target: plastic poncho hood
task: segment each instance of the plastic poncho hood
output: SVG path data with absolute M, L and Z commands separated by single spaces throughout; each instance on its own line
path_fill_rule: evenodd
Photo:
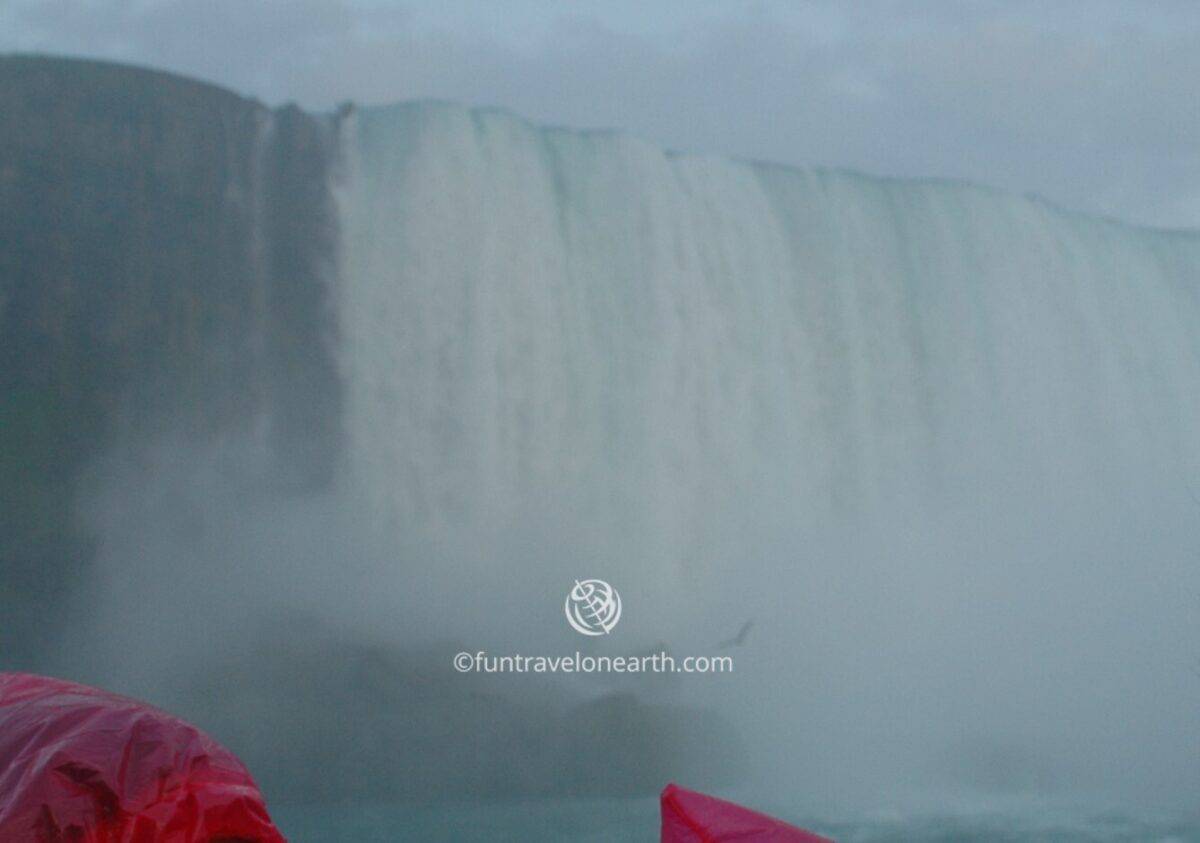
M 266 843 L 287 843 L 269 818 L 263 797 L 243 764 L 230 752 L 195 727 L 143 703 L 78 684 L 29 674 L 0 673 L 0 841 L 23 843 L 201 843 L 230 839 Z

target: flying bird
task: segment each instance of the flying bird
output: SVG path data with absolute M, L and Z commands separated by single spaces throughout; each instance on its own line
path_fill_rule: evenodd
M 726 649 L 743 646 L 749 632 L 755 623 L 752 619 L 745 622 L 734 637 L 724 641 L 717 645 L 717 649 Z

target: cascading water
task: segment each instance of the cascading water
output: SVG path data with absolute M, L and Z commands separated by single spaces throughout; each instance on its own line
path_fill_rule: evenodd
M 623 501 L 680 537 L 697 528 L 709 511 L 771 482 L 785 482 L 800 508 L 858 507 L 897 494 L 926 496 L 959 482 L 968 470 L 1000 467 L 1014 455 L 1070 463 L 1087 476 L 1127 462 L 1196 466 L 1200 450 L 1194 419 L 1200 418 L 1199 236 L 1139 230 L 1058 210 L 1041 202 L 954 183 L 900 181 L 676 155 L 619 135 L 539 129 L 505 114 L 435 104 L 360 110 L 349 131 L 353 173 L 343 194 L 346 256 L 340 299 L 352 474 L 367 485 L 381 511 L 404 524 L 452 528 L 509 518 L 525 503 L 572 492 L 585 495 L 589 517 L 608 518 Z

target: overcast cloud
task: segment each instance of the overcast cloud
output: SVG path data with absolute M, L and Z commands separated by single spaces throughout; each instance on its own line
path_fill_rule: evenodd
M 505 107 L 539 122 L 585 127 L 616 127 L 675 148 L 799 164 L 829 164 L 889 175 L 957 177 L 1039 194 L 1068 206 L 1154 225 L 1200 227 L 1200 4 L 1185 2 L 819 2 L 510 2 L 372 3 L 330 0 L 0 0 L 0 49 L 94 56 L 164 68 L 213 81 L 272 103 L 290 100 L 321 110 L 347 99 L 369 104 L 428 97 Z

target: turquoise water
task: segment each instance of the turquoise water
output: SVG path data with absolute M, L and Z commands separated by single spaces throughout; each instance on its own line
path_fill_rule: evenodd
M 610 800 L 577 799 L 481 803 L 442 803 L 431 805 L 346 804 L 338 806 L 281 806 L 272 813 L 292 843 L 335 841 L 366 843 L 390 841 L 553 841 L 628 841 L 658 841 L 658 804 L 652 799 Z M 994 809 L 938 815 L 884 815 L 869 817 L 826 819 L 788 815 L 786 810 L 770 809 L 796 823 L 846 843 L 986 841 L 1098 841 L 1140 843 L 1200 840 L 1200 818 L 1157 816 L 1134 817 L 1118 813 L 1082 812 L 1033 803 Z

